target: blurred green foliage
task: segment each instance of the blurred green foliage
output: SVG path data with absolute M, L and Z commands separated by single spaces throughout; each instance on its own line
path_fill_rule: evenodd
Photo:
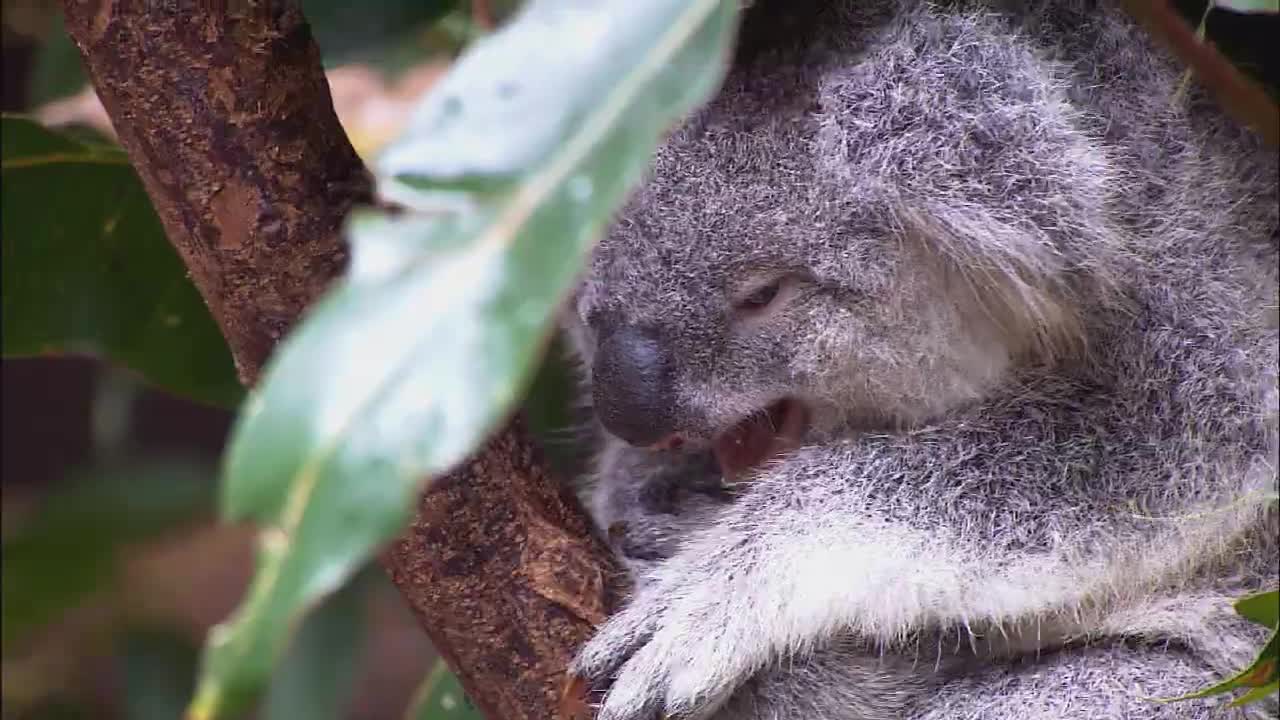
M 1280 590 L 1272 590 L 1251 595 L 1240 599 L 1234 605 L 1238 614 L 1247 619 L 1271 630 L 1270 637 L 1251 664 L 1230 678 L 1196 692 L 1164 702 L 1170 702 L 1204 698 L 1227 693 L 1240 693 L 1230 704 L 1234 706 L 1244 705 L 1259 701 L 1280 690 Z
M 468 42 L 485 31 L 474 24 L 472 3 L 461 0 L 380 0 L 370 3 L 353 3 L 340 0 L 302 0 L 301 4 L 327 67 L 353 62 L 368 64 L 392 74 L 418 63 L 430 56 L 455 54 Z M 78 50 L 63 29 L 61 14 L 50 5 L 45 12 L 46 23 L 29 78 L 29 98 L 32 107 L 79 92 L 88 83 Z M 518 6 L 518 0 L 489 0 L 486 4 L 494 22 L 505 20 Z
M 82 639 L 81 651 L 106 651 L 113 655 L 120 691 L 120 720 L 174 720 L 181 718 L 193 692 L 200 649 L 185 632 L 136 613 L 135 589 L 122 584 L 121 562 L 133 548 L 208 523 L 214 518 L 215 468 L 205 460 L 181 456 L 137 455 L 126 439 L 116 437 L 117 427 L 95 443 L 100 460 L 73 473 L 30 510 L 7 522 L 1 551 L 3 648 L 6 661 L 5 720 L 50 720 L 100 717 L 80 694 L 54 694 L 29 707 L 23 704 L 25 675 L 10 676 L 10 664 L 44 640 L 48 629 L 68 613 L 92 605 L 109 608 L 115 616 L 100 637 Z M 379 568 L 370 564 L 351 583 L 325 601 L 302 623 L 267 691 L 258 716 L 259 720 L 344 719 L 367 633 L 368 598 L 389 584 Z M 140 384 L 110 373 L 101 377 L 97 403 L 118 404 L 112 426 L 130 426 L 131 397 L 141 391 Z
M 2 621 L 3 645 L 5 650 L 94 593 L 111 592 L 122 547 L 212 516 L 214 467 L 182 459 L 147 458 L 108 467 L 92 467 L 81 470 L 42 501 L 41 506 L 6 537 L 0 549 L 2 556 Z
M 193 687 L 198 655 L 196 647 L 186 638 L 179 634 L 154 628 L 142 628 L 128 631 L 122 640 L 118 663 L 124 689 L 124 720 L 156 720 L 180 718 Z
M 149 381 L 172 392 L 220 406 L 233 408 L 243 394 L 226 344 L 171 245 L 127 156 L 115 146 L 83 143 L 22 117 L 0 117 L 3 140 L 0 192 L 3 205 L 0 304 L 3 352 L 6 357 L 77 353 L 100 356 L 136 370 Z

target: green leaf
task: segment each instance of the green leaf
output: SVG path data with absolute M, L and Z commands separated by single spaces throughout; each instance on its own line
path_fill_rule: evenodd
M 1232 701 L 1229 706 L 1241 706 L 1260 701 L 1272 694 L 1280 692 L 1280 679 L 1276 679 L 1266 685 L 1254 688 Z
M 47 498 L 40 509 L 0 548 L 2 580 L 0 584 L 3 642 L 5 648 L 95 592 L 110 588 L 116 571 L 117 550 L 124 544 L 154 537 L 163 532 L 189 523 L 212 510 L 214 485 L 212 469 L 181 459 L 157 459 L 105 468 L 81 470 L 66 486 Z
M 317 610 L 305 619 L 270 686 L 260 717 L 264 720 L 339 720 L 347 716 L 345 710 L 353 688 L 364 639 L 366 602 L 368 593 L 380 571 L 376 568 L 368 568 L 361 576 L 325 600 Z
M 1271 687 L 1280 681 L 1280 632 L 1273 631 L 1268 641 L 1254 661 L 1249 667 L 1234 676 L 1212 686 L 1190 694 L 1165 700 L 1159 702 L 1170 702 L 1209 697 L 1246 688 L 1262 688 Z M 1266 695 L 1254 697 L 1256 693 L 1252 690 L 1232 704 L 1242 704 Z
M 353 62 L 366 62 L 381 66 L 408 51 L 420 60 L 428 48 L 422 47 L 422 38 L 431 26 L 459 7 L 459 0 L 382 0 L 376 3 L 352 3 L 346 0 L 302 0 L 302 9 L 327 66 Z
M 201 720 L 235 714 L 250 703 L 278 656 L 288 629 L 307 606 L 340 585 L 361 562 L 405 525 L 420 483 L 465 459 L 518 400 L 549 335 L 552 317 L 600 231 L 644 170 L 662 133 L 719 85 L 739 0 L 681 0 L 583 5 L 565 0 L 537 0 L 508 25 L 474 44 L 428 97 L 407 133 L 381 162 L 381 181 L 419 211 L 393 217 L 366 211 L 354 218 L 349 229 L 353 253 L 351 273 L 279 348 L 232 433 L 221 504 L 228 518 L 255 520 L 263 526 L 255 579 L 236 616 L 211 634 L 191 718 Z
M 1241 13 L 1280 13 L 1280 0 L 1213 0 L 1213 7 Z
M 1234 607 L 1238 614 L 1254 622 L 1269 628 L 1275 629 L 1280 628 L 1280 590 L 1272 590 L 1248 596 L 1235 602 Z
M 483 716 L 467 698 L 456 676 L 451 672 L 443 661 L 438 661 L 416 692 L 405 715 L 405 720 L 485 720 Z
M 235 406 L 242 394 L 227 346 L 166 237 L 141 184 L 123 152 L 114 147 L 81 143 L 22 117 L 4 116 L 0 223 L 4 239 L 0 296 L 3 355 L 12 357 L 72 353 L 99 356 L 139 372 L 147 382 L 179 395 L 227 408 Z
M 59 98 L 75 94 L 85 88 L 88 83 L 84 70 L 83 61 L 77 48 L 66 31 L 62 12 L 56 11 L 51 13 L 49 30 L 43 37 L 34 57 L 30 75 L 28 105 L 34 107 Z

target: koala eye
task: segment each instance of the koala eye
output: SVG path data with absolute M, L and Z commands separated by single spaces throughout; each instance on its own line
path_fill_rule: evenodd
M 757 288 L 737 300 L 734 305 L 735 310 L 743 312 L 758 312 L 765 309 L 776 300 L 781 291 L 784 278 L 779 278 L 766 285 Z

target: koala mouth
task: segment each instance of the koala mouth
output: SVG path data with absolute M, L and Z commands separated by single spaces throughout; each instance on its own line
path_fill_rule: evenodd
M 714 439 L 712 450 L 726 481 L 735 480 L 769 460 L 799 447 L 802 436 L 808 424 L 808 411 L 802 403 L 793 399 L 783 399 L 751 415 Z

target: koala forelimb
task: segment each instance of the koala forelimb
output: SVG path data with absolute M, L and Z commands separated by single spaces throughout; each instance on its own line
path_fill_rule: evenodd
M 1204 703 L 1161 705 L 1146 698 L 1181 695 L 1243 666 L 1262 642 L 1261 630 L 1234 616 L 1231 598 L 1277 583 L 1277 286 L 1277 158 L 1198 93 L 1179 94 L 1180 71 L 1125 15 L 1106 3 L 1057 0 L 1037 3 L 805 3 L 803 30 L 738 64 L 718 98 L 665 142 L 647 179 L 597 250 L 565 322 L 585 371 L 605 437 L 590 491 L 592 512 L 636 577 L 636 594 L 583 651 L 576 670 L 604 686 L 603 720 L 646 720 L 662 712 L 678 718 L 854 720 L 888 718 L 1222 718 Z

